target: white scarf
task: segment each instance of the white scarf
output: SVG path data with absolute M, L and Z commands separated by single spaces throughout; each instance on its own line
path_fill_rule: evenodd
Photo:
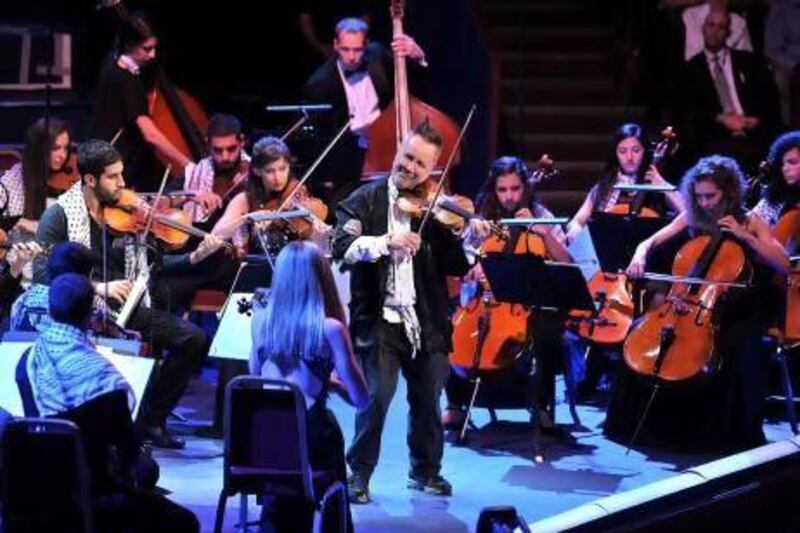
M 58 197 L 57 202 L 62 208 L 67 220 L 68 240 L 82 244 L 91 250 L 91 241 L 90 216 L 83 193 L 82 181 L 78 181 L 64 193 Z M 125 250 L 125 274 L 128 279 L 133 279 L 136 273 L 146 266 L 146 247 L 141 247 L 137 266 L 136 255 L 136 246 L 126 243 Z M 144 301 L 149 303 L 149 298 L 146 294 Z
M 415 310 L 416 295 L 414 281 L 413 258 L 394 251 L 390 257 L 391 262 L 387 284 L 387 296 L 384 306 L 384 316 L 391 322 L 391 318 L 399 317 L 404 326 L 407 337 L 412 346 L 412 358 L 421 347 L 421 329 Z M 391 175 L 388 180 L 389 202 L 387 231 L 391 234 L 411 231 L 411 220 L 409 216 L 398 209 L 397 205 L 398 190 Z

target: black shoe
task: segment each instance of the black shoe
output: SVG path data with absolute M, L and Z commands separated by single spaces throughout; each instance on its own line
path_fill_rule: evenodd
M 361 473 L 354 473 L 348 478 L 347 483 L 350 503 L 357 504 L 367 504 L 372 502 L 369 491 L 369 475 Z
M 428 477 L 413 476 L 409 477 L 407 484 L 408 488 L 425 492 L 426 493 L 438 496 L 452 496 L 452 486 L 447 480 L 440 475 L 436 475 Z
M 183 449 L 185 446 L 185 442 L 182 438 L 171 435 L 164 426 L 144 426 L 142 430 L 142 440 L 151 444 L 156 447 L 168 449 Z

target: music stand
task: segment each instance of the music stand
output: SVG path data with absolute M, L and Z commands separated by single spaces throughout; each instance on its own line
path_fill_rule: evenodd
M 634 254 L 637 245 L 654 234 L 666 224 L 666 220 L 659 218 L 629 217 L 622 215 L 600 212 L 594 212 L 588 222 L 588 226 L 598 257 L 601 269 L 605 272 L 615 272 L 626 269 Z
M 594 303 L 580 268 L 574 264 L 545 261 L 539 256 L 516 254 L 489 253 L 481 261 L 482 265 L 495 299 L 500 302 L 521 304 L 538 309 L 548 309 L 566 311 L 573 309 L 594 310 Z
M 542 462 L 543 458 L 539 450 L 539 440 L 540 428 L 538 400 L 540 372 L 536 370 L 541 349 L 537 349 L 536 320 L 543 320 L 547 311 L 555 311 L 557 317 L 570 309 L 594 310 L 594 303 L 580 268 L 574 264 L 546 261 L 538 256 L 531 255 L 492 253 L 487 255 L 480 261 L 496 301 L 524 305 L 535 309 L 528 325 L 528 335 L 527 346 L 533 346 L 530 379 L 531 401 L 529 406 L 534 433 L 532 445 L 535 462 Z M 570 411 L 575 425 L 581 425 L 573 401 L 570 401 Z M 571 438 L 569 434 L 558 427 L 560 436 Z M 554 414 L 554 397 L 547 400 Z M 566 366 L 565 373 L 570 370 Z

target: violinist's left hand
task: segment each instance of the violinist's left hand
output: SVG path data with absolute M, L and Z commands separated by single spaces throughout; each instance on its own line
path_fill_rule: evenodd
M 529 208 L 523 208 L 518 210 L 514 213 L 514 218 L 535 218 Z
M 727 215 L 718 220 L 718 225 L 722 230 L 731 234 L 740 240 L 745 241 L 750 235 L 746 228 L 741 224 L 731 215 Z
M 218 237 L 212 234 L 206 234 L 202 242 L 198 246 L 196 250 L 190 253 L 189 258 L 191 264 L 197 264 L 216 252 L 218 250 L 224 245 L 224 241 Z
M 399 34 L 392 40 L 391 47 L 394 52 L 399 54 L 402 56 L 407 56 L 419 62 L 420 64 L 425 65 L 425 56 L 424 52 L 414 39 L 405 34 Z

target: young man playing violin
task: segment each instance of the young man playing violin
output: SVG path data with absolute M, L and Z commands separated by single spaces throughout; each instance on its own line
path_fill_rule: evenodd
M 197 226 L 205 230 L 210 230 L 224 211 L 232 197 L 245 186 L 251 159 L 244 149 L 245 140 L 240 120 L 232 115 L 220 113 L 212 116 L 209 121 L 206 133 L 207 144 L 210 155 L 196 163 L 191 163 L 186 166 L 183 190 L 194 193 L 193 197 L 188 198 L 183 207 Z
M 95 93 L 95 104 L 89 128 L 89 137 L 108 141 L 112 141 L 122 155 L 132 189 L 143 192 L 156 192 L 163 167 L 155 157 L 171 162 L 173 174 L 180 175 L 191 160 L 179 150 L 157 126 L 151 117 L 151 106 L 148 96 L 150 82 L 143 79 L 156 58 L 158 43 L 158 37 L 149 19 L 145 14 L 136 12 L 130 15 L 122 24 L 117 37 L 117 46 L 101 73 Z
M 121 156 L 107 141 L 89 140 L 78 147 L 78 164 L 81 180 L 58 198 L 57 202 L 44 212 L 39 224 L 36 240 L 45 245 L 55 245 L 61 242 L 72 241 L 82 244 L 93 252 L 94 262 L 93 280 L 96 293 L 103 298 L 107 297 L 110 305 L 116 306 L 124 304 L 132 288 L 131 276 L 137 261 L 135 248 L 123 242 L 121 246 L 116 245 L 111 229 L 102 229 L 106 218 L 103 207 L 115 205 L 125 186 Z M 207 352 L 207 344 L 204 333 L 191 323 L 175 318 L 172 314 L 148 307 L 142 303 L 136 307 L 126 326 L 139 332 L 158 349 L 165 349 L 168 353 L 155 379 L 149 404 L 140 418 L 143 437 L 162 447 L 179 448 L 185 445 L 181 439 L 171 436 L 165 428 L 166 419 L 181 397 L 193 370 L 198 366 Z M 177 270 L 203 260 L 222 246 L 222 241 L 208 235 L 197 249 L 188 254 L 164 257 L 164 271 Z M 46 260 L 38 257 L 34 264 L 34 283 L 47 283 Z M 107 280 L 102 279 L 104 262 L 107 266 Z
M 769 299 L 769 280 L 773 272 L 786 273 L 789 265 L 787 254 L 770 233 L 767 226 L 759 217 L 745 212 L 742 201 L 745 184 L 739 165 L 731 157 L 711 156 L 700 160 L 683 178 L 680 190 L 687 209 L 665 227 L 638 245 L 627 271 L 633 279 L 644 276 L 648 256 L 669 239 L 683 235 L 693 239 L 706 235 L 720 235 L 738 245 L 734 250 L 743 250 L 745 259 L 744 271 L 749 273 L 749 287 L 744 289 L 731 288 L 714 304 L 713 321 L 719 329 L 714 331 L 713 356 L 722 363 L 718 372 L 709 371 L 688 383 L 660 389 L 636 443 L 700 449 L 740 450 L 763 443 L 762 413 L 764 366 L 768 358 L 764 352 L 762 340 L 767 318 L 775 307 Z M 605 426 L 606 435 L 627 441 L 638 423 L 650 392 L 632 372 L 622 372 L 615 384 Z M 670 293 L 665 303 L 647 315 L 664 316 L 674 307 L 677 313 L 695 313 L 686 301 Z M 718 257 L 714 260 L 734 262 L 734 258 Z M 676 325 L 675 335 L 680 337 L 683 333 Z
M 366 375 L 370 395 L 367 407 L 359 411 L 356 417 L 356 434 L 346 457 L 352 473 L 349 485 L 352 503 L 370 502 L 369 480 L 377 464 L 384 421 L 401 369 L 407 383 L 409 407 L 409 447 L 410 455 L 409 488 L 439 495 L 451 495 L 452 487 L 440 474 L 443 451 L 443 430 L 440 417 L 439 399 L 448 371 L 447 353 L 452 349 L 452 329 L 448 317 L 445 275 L 461 276 L 469 269 L 461 238 L 477 247 L 490 232 L 488 221 L 472 219 L 460 237 L 433 219 L 418 233 L 420 223 L 399 208 L 398 198 L 424 187 L 441 153 L 442 137 L 426 123 L 422 123 L 404 140 L 395 157 L 390 176 L 363 185 L 339 204 L 332 248 L 334 258 L 341 259 L 351 268 L 351 335 Z
M 243 257 L 249 252 L 260 249 L 264 252 L 276 255 L 285 242 L 299 238 L 318 240 L 327 238 L 331 229 L 324 221 L 328 209 L 318 200 L 310 196 L 304 186 L 297 188 L 299 182 L 291 176 L 291 154 L 287 145 L 281 139 L 267 136 L 257 141 L 253 147 L 253 154 L 244 190 L 233 197 L 211 233 L 226 239 L 232 238 L 238 256 Z M 280 208 L 288 212 L 302 207 L 310 212 L 310 217 L 304 217 L 305 222 L 294 223 L 279 219 L 254 222 L 250 227 L 246 215 L 258 211 L 275 211 Z M 308 230 L 299 234 L 295 229 L 299 224 L 308 225 Z

